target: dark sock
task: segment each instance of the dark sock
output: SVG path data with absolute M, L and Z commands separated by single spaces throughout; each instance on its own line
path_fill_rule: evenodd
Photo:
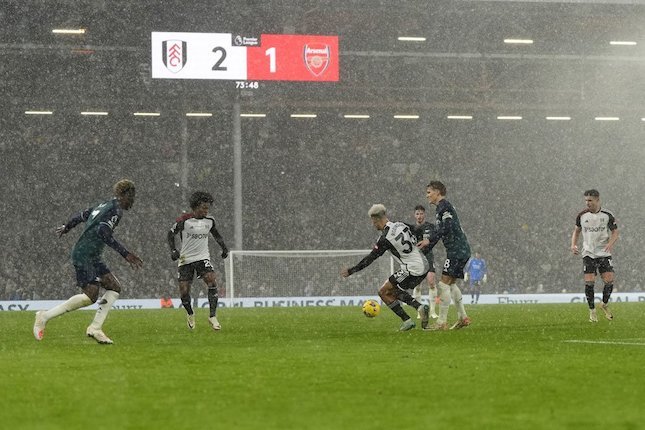
M 406 291 L 398 291 L 397 294 L 397 299 L 417 309 L 421 306 L 422 306 L 420 302 L 419 302 L 415 299 Z
M 594 284 L 592 283 L 586 283 L 585 286 L 585 295 L 588 303 L 589 309 L 593 309 L 595 308 L 594 297 Z
M 603 289 L 603 300 L 602 298 L 603 303 L 607 304 L 610 298 L 611 294 L 613 290 L 613 283 L 608 283 L 607 285 L 606 283 Z
M 181 296 L 182 307 L 183 306 L 186 310 L 188 314 L 188 315 L 192 315 L 194 313 L 193 310 L 191 303 L 191 298 L 190 294 L 188 294 Z
M 476 294 L 476 300 L 475 298 L 476 303 L 477 303 L 480 297 L 480 293 L 479 290 Z
M 214 317 L 216 314 L 218 303 L 218 291 L 217 287 L 214 285 L 212 286 L 208 286 L 208 298 L 210 310 L 210 317 Z
M 406 321 L 410 319 L 409 315 L 404 311 L 399 301 L 394 301 L 394 302 L 388 305 L 388 306 L 396 315 L 400 317 L 402 321 Z

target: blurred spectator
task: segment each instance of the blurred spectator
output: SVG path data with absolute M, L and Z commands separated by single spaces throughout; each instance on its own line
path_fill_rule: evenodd
M 443 181 L 450 191 L 448 197 L 460 212 L 462 225 L 474 249 L 485 250 L 491 280 L 487 293 L 536 291 L 541 283 L 544 293 L 581 292 L 579 261 L 568 253 L 572 221 L 579 210 L 579 191 L 595 187 L 613 199 L 604 203 L 610 208 L 620 201 L 620 212 L 615 214 L 623 233 L 613 255 L 618 274 L 614 291 L 642 291 L 640 244 L 645 241 L 645 233 L 635 228 L 644 215 L 636 198 L 639 184 L 644 182 L 641 130 L 625 123 L 620 135 L 610 137 L 621 145 L 620 152 L 608 144 L 600 124 L 570 123 L 563 127 L 545 130 L 532 120 L 501 125 L 495 122 L 433 123 L 431 134 L 427 128 L 383 120 L 362 128 L 333 116 L 298 122 L 275 115 L 261 120 L 242 122 L 243 248 L 268 250 L 369 248 L 376 238 L 364 222 L 364 208 L 376 202 L 385 203 L 394 217 L 406 218 L 409 208 L 426 200 L 421 191 L 431 178 Z M 119 227 L 119 235 L 146 263 L 143 271 L 120 270 L 120 255 L 106 254 L 107 265 L 122 274 L 122 299 L 161 297 L 176 281 L 176 265 L 167 259 L 166 224 L 187 206 L 182 180 L 182 136 L 175 117 L 142 120 L 106 117 L 88 127 L 88 121 L 61 114 L 40 125 L 18 117 L 0 127 L 0 155 L 3 161 L 0 189 L 13 198 L 0 202 L 0 216 L 7 221 L 20 217 L 20 222 L 0 231 L 0 242 L 9 250 L 0 261 L 0 299 L 63 299 L 76 292 L 68 251 L 77 236 L 57 239 L 53 229 L 68 218 L 70 210 L 95 204 L 110 190 L 102 186 L 123 177 L 132 178 L 138 187 L 137 204 Z M 207 122 L 190 122 L 186 140 L 189 189 L 206 189 L 216 197 L 212 210 L 227 243 L 234 243 L 233 153 L 230 112 L 219 112 L 218 128 Z M 236 287 L 235 296 L 288 294 L 266 283 L 260 273 Z M 313 263 L 290 288 L 298 292 L 312 278 L 314 295 L 330 294 L 335 286 L 313 276 L 319 269 Z M 396 146 L 416 155 L 413 159 L 391 160 L 387 166 L 401 174 L 383 176 L 384 186 L 374 187 L 374 181 Z M 348 295 L 370 291 L 369 272 L 364 279 L 340 284 L 337 294 Z M 588 169 L 588 153 L 596 154 L 597 168 Z M 99 157 L 97 147 L 109 148 L 111 158 Z M 44 279 L 35 268 L 56 268 Z M 442 246 L 435 247 L 437 261 L 442 261 Z M 224 264 L 214 261 L 215 270 L 224 273 Z

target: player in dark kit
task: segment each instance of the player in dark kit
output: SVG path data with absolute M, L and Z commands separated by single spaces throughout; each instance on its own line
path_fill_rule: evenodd
M 187 313 L 187 325 L 192 330 L 195 326 L 194 312 L 191 303 L 190 289 L 195 273 L 197 277 L 203 279 L 208 289 L 208 296 L 210 311 L 208 320 L 213 330 L 220 330 L 221 326 L 216 316 L 218 301 L 218 293 L 214 271 L 210 258 L 208 243 L 209 234 L 213 236 L 222 249 L 221 258 L 226 258 L 228 254 L 228 249 L 222 237 L 215 226 L 215 221 L 213 217 L 208 216 L 208 212 L 214 200 L 211 194 L 204 192 L 195 192 L 190 197 L 189 203 L 192 211 L 179 217 L 168 233 L 167 237 L 171 252 L 172 261 L 178 260 L 178 276 L 181 301 Z M 181 243 L 181 251 L 177 250 L 175 242 L 175 235 L 180 235 Z
M 102 254 L 106 244 L 121 254 L 134 269 L 142 267 L 143 263 L 139 257 L 129 251 L 113 237 L 113 231 L 119 223 L 124 211 L 132 207 L 135 197 L 135 185 L 130 180 L 122 179 L 114 185 L 114 198 L 95 207 L 86 209 L 74 216 L 65 224 L 56 230 L 60 237 L 82 222 L 85 222 L 85 227 L 72 252 L 72 258 L 78 285 L 84 292 L 70 298 L 65 302 L 49 310 L 37 312 L 33 332 L 36 340 L 43 340 L 46 322 L 63 314 L 89 305 L 97 301 L 100 287 L 103 287 L 106 291 L 99 302 L 99 307 L 92 322 L 86 331 L 87 336 L 91 337 L 101 344 L 112 344 L 113 342 L 102 330 L 102 326 L 112 305 L 117 299 L 121 290 L 121 284 L 101 259 Z
M 446 191 L 445 185 L 438 181 L 431 181 L 426 188 L 426 194 L 429 202 L 436 206 L 436 230 L 430 239 L 425 239 L 417 246 L 433 248 L 442 239 L 446 252 L 446 260 L 443 267 L 442 276 L 438 286 L 441 301 L 439 317 L 436 324 L 430 327 L 431 330 L 447 330 L 447 317 L 451 298 L 456 305 L 458 316 L 458 320 L 450 329 L 458 329 L 470 325 L 471 321 L 467 315 L 463 304 L 461 291 L 454 280 L 464 278 L 464 268 L 471 254 L 470 246 L 460 224 L 455 208 L 445 199 Z
M 430 268 L 427 274 L 426 278 L 429 288 L 429 297 L 428 299 L 431 318 L 438 318 L 435 309 L 437 295 L 437 291 L 435 283 L 435 271 L 432 248 L 426 247 L 420 249 L 428 261 Z M 425 239 L 429 239 L 435 231 L 435 226 L 426 220 L 426 208 L 422 205 L 416 205 L 414 214 L 416 223 L 413 227 L 418 243 Z M 421 289 L 421 284 L 413 290 L 413 297 L 418 300 L 420 300 L 422 296 Z
M 422 328 L 426 328 L 429 320 L 429 305 L 423 305 L 413 298 L 406 290 L 412 289 L 425 279 L 429 266 L 427 260 L 415 245 L 416 239 L 408 225 L 401 222 L 391 222 L 387 217 L 385 208 L 381 203 L 372 206 L 368 212 L 373 225 L 377 230 L 383 232 L 370 253 L 357 264 L 350 268 L 342 268 L 341 277 L 346 277 L 363 269 L 368 266 L 388 250 L 400 264 L 400 270 L 391 275 L 379 289 L 379 295 L 383 301 L 402 321 L 400 331 L 407 331 L 417 326 L 402 307 L 399 301 L 402 301 L 420 311 Z

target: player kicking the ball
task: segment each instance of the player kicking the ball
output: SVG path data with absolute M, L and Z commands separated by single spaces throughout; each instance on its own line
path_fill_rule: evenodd
M 210 310 L 208 321 L 214 330 L 220 330 L 221 326 L 216 316 L 218 301 L 218 293 L 214 271 L 210 259 L 208 244 L 209 233 L 213 236 L 222 249 L 221 257 L 226 258 L 228 254 L 228 249 L 222 237 L 216 228 L 214 218 L 207 215 L 214 200 L 211 194 L 199 191 L 192 194 L 189 201 L 192 212 L 185 214 L 178 218 L 168 233 L 168 242 L 170 247 L 172 261 L 178 260 L 178 277 L 181 302 L 187 313 L 187 325 L 192 330 L 195 326 L 195 317 L 191 302 L 190 288 L 195 274 L 204 281 L 208 289 L 208 298 Z M 175 240 L 176 234 L 180 234 L 181 246 L 181 251 L 177 250 Z
M 422 328 L 426 329 L 429 319 L 429 306 L 421 304 L 409 294 L 406 290 L 415 288 L 425 279 L 430 267 L 428 261 L 416 246 L 416 238 L 408 225 L 401 222 L 390 222 L 386 215 L 386 208 L 381 204 L 376 204 L 371 207 L 368 214 L 374 227 L 382 233 L 380 237 L 370 253 L 357 264 L 350 268 L 342 268 L 341 276 L 346 277 L 365 268 L 388 250 L 400 264 L 400 270 L 391 275 L 379 290 L 379 295 L 383 301 L 402 321 L 400 331 L 406 331 L 415 327 L 415 323 L 401 306 L 400 300 L 418 310 L 420 314 Z
M 80 212 L 56 230 L 60 237 L 84 221 L 85 227 L 72 252 L 72 260 L 76 273 L 77 282 L 83 293 L 73 296 L 63 303 L 49 310 L 37 312 L 33 332 L 37 340 L 43 340 L 46 323 L 50 320 L 63 314 L 89 305 L 97 301 L 100 286 L 106 290 L 99 302 L 99 307 L 91 324 L 87 327 L 86 334 L 102 344 L 112 344 L 113 342 L 102 330 L 102 326 L 113 304 L 119 296 L 121 289 L 121 284 L 101 259 L 102 253 L 106 244 L 120 253 L 133 268 L 141 268 L 143 263 L 139 257 L 129 251 L 113 237 L 113 231 L 118 224 L 123 214 L 123 210 L 128 210 L 132 207 L 135 197 L 135 187 L 133 182 L 123 179 L 114 185 L 114 198 L 99 205 Z

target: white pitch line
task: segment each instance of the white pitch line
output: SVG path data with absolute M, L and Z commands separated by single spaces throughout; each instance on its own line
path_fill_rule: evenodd
M 597 344 L 601 344 L 618 345 L 641 346 L 645 346 L 645 343 L 630 342 L 610 341 L 604 341 L 582 340 L 566 340 L 562 342 L 569 343 L 574 343 Z

